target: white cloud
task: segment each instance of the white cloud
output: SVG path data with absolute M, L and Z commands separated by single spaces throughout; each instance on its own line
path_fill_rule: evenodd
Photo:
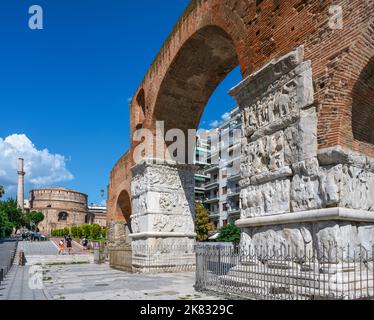
M 0 184 L 4 186 L 6 193 L 5 197 L 15 196 L 17 187 L 17 180 L 18 158 L 24 158 L 24 171 L 26 172 L 25 181 L 25 189 L 47 186 L 56 183 L 71 180 L 75 177 L 66 169 L 66 158 L 58 154 L 52 154 L 46 149 L 38 150 L 31 141 L 25 134 L 13 134 L 4 139 L 0 138 Z
M 209 128 L 214 128 L 219 126 L 229 119 L 230 117 L 230 112 L 227 112 L 222 115 L 220 120 L 213 120 L 208 123 L 208 125 L 211 127 Z
M 222 121 L 227 121 L 230 117 L 230 112 L 228 112 L 224 113 L 221 117 Z
M 212 128 L 216 127 L 220 125 L 220 121 L 216 120 L 211 121 L 209 122 L 209 126 Z

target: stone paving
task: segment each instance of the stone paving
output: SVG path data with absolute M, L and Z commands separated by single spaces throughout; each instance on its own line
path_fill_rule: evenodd
M 0 240 L 0 268 L 2 268 L 5 270 L 9 269 L 8 268 L 9 263 L 10 264 L 12 252 L 14 252 L 14 250 L 16 246 L 16 242 L 15 240 L 7 239 L 3 239 L 5 240 Z
M 132 274 L 112 269 L 106 264 L 101 265 L 89 264 L 80 265 L 51 266 L 44 268 L 44 279 L 49 279 L 43 282 L 51 299 L 84 300 L 163 300 L 214 299 L 218 299 L 217 297 L 209 296 L 195 291 L 193 287 L 195 279 L 195 274 L 191 272 L 186 273 L 148 274 Z
M 213 296 L 209 296 L 195 291 L 193 287 L 196 275 L 192 272 L 183 273 L 147 274 L 132 274 L 110 268 L 108 264 L 93 264 L 93 254 L 63 255 L 56 255 L 57 250 L 51 242 L 20 242 L 18 250 L 24 250 L 27 261 L 26 266 L 18 266 L 16 260 L 4 283 L 0 286 L 0 300 L 43 300 L 47 299 L 68 300 L 158 300 L 220 299 Z

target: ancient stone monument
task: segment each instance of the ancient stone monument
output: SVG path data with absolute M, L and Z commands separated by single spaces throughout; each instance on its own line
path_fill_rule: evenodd
M 276 246 L 286 246 L 316 249 L 325 244 L 343 245 L 347 243 L 369 247 L 374 244 L 374 199 L 374 165 L 373 58 L 374 54 L 372 16 L 374 8 L 370 2 L 358 0 L 322 1 L 287 0 L 283 1 L 271 0 L 254 1 L 242 0 L 193 0 L 173 30 L 142 81 L 131 102 L 131 136 L 137 129 L 144 128 L 156 133 L 156 121 L 165 121 L 165 130 L 177 128 L 187 135 L 187 130 L 196 128 L 208 99 L 217 86 L 233 68 L 239 65 L 244 80 L 231 90 L 240 107 L 244 119 L 241 167 L 241 217 L 237 224 L 242 228 L 242 245 L 267 243 Z M 193 243 L 192 221 L 194 212 L 190 197 L 192 178 L 186 165 L 159 163 L 148 159 L 141 163 L 134 163 L 133 152 L 138 142 L 132 141 L 131 148 L 117 163 L 112 170 L 108 190 L 108 223 L 111 248 L 120 248 L 120 243 L 126 243 L 128 248 L 136 244 L 173 243 Z M 126 241 L 123 236 L 128 225 L 133 229 Z M 116 260 L 116 268 L 129 262 Z M 125 207 L 122 194 L 127 194 Z
M 317 111 L 314 102 L 311 61 L 304 61 L 304 48 L 300 47 L 294 51 L 269 63 L 230 91 L 237 100 L 244 118 L 241 163 L 241 218 L 237 223 L 243 230 L 242 238 L 243 244 L 258 246 L 266 244 L 271 247 L 290 246 L 292 250 L 318 247 L 335 245 L 341 247 L 361 245 L 370 252 L 374 243 L 374 215 L 372 211 L 374 207 L 374 159 L 339 146 L 318 149 L 317 136 Z
M 172 163 L 163 163 L 159 164 L 151 159 L 146 159 L 132 168 L 132 182 L 131 186 L 132 206 L 133 213 L 131 223 L 133 233 L 131 235 L 134 260 L 133 264 L 134 268 L 141 271 L 146 261 L 151 268 L 162 268 L 164 262 L 171 259 L 175 260 L 175 270 L 179 269 L 181 265 L 194 266 L 194 244 L 195 240 L 194 225 L 194 172 L 189 165 L 180 165 Z
M 54 188 L 36 189 L 30 191 L 30 211 L 41 211 L 44 215 L 44 219 L 38 225 L 39 231 L 49 236 L 54 229 L 62 229 L 65 227 L 78 226 L 84 224 L 86 221 L 86 217 L 88 213 L 87 202 L 87 195 L 76 191 L 58 187 L 52 187 Z

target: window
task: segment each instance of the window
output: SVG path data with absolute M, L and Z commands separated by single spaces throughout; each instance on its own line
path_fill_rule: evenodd
M 223 211 L 227 211 L 228 210 L 227 203 L 223 203 L 223 206 L 222 204 Z
M 68 216 L 68 213 L 66 212 L 60 212 L 58 215 L 58 221 L 66 221 Z
M 227 170 L 223 170 L 222 173 L 222 179 L 228 178 L 227 177 Z
M 232 157 L 233 155 L 233 150 L 230 150 L 229 152 L 229 156 Z
M 223 222 L 223 226 L 227 225 L 227 219 L 224 219 Z

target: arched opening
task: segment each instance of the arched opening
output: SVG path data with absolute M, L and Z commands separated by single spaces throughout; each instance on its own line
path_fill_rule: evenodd
M 129 193 L 125 190 L 123 190 L 119 195 L 117 202 L 117 210 L 118 214 L 117 215 L 119 219 L 120 220 L 124 220 L 127 230 L 128 228 L 129 233 L 132 233 L 131 224 L 131 199 Z
M 68 213 L 66 212 L 59 212 L 58 217 L 58 221 L 66 221 L 68 217 Z
M 240 117 L 240 112 L 234 100 L 228 95 L 228 91 L 242 80 L 236 48 L 232 38 L 228 33 L 218 26 L 208 26 L 201 29 L 191 36 L 181 48 L 169 68 L 160 87 L 153 117 L 153 121 L 164 121 L 164 127 L 165 133 L 174 128 L 182 130 L 187 138 L 189 129 L 197 129 L 202 118 L 206 106 L 210 114 L 214 114 L 217 121 L 204 116 L 204 122 L 199 129 L 217 130 L 219 134 L 224 131 L 232 133 L 235 125 L 240 129 L 241 123 L 234 124 L 234 118 Z M 236 180 L 227 180 L 229 168 L 224 172 L 218 167 L 208 173 L 204 170 L 210 166 L 210 161 L 204 164 L 197 152 L 199 148 L 204 149 L 212 143 L 209 139 L 210 132 L 207 137 L 201 135 L 197 142 L 195 158 L 201 167 L 201 176 L 195 176 L 195 199 L 201 202 L 209 211 L 209 219 L 219 228 L 232 219 L 228 216 L 232 213 L 238 218 L 239 206 L 239 193 L 233 189 L 238 189 Z M 230 199 L 224 202 L 220 200 L 221 195 Z M 190 150 L 186 148 L 186 161 Z M 235 158 L 228 151 L 227 157 Z M 231 196 L 226 196 L 229 191 Z
M 352 128 L 354 139 L 364 142 L 374 144 L 374 59 L 372 58 L 361 73 L 353 89 L 352 96 Z
M 164 121 L 165 132 L 172 128 L 176 128 L 180 129 L 185 133 L 190 129 L 196 129 L 198 125 L 205 106 L 208 100 L 216 88 L 222 81 L 239 63 L 234 44 L 230 36 L 222 29 L 216 26 L 207 26 L 198 31 L 182 46 L 167 72 L 161 85 L 155 107 L 153 121 Z
M 141 89 L 138 94 L 136 98 L 136 112 L 137 116 L 136 127 L 137 129 L 141 129 L 142 128 L 145 117 L 146 111 L 145 100 L 145 96 L 144 89 Z

